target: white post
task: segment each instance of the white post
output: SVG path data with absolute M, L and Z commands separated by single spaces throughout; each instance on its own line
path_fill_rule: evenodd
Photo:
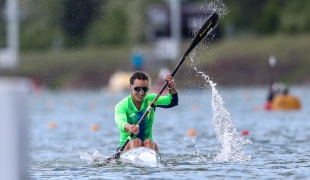
M 269 57 L 269 66 L 270 64 L 269 71 L 269 85 L 270 91 L 274 82 L 275 84 L 274 80 L 275 82 L 274 68 L 276 65 L 276 57 L 272 55 L 272 56 Z
M 0 66 L 3 68 L 15 68 L 18 66 L 19 62 L 19 21 L 18 0 L 7 0 L 6 3 L 6 19 L 7 25 L 6 23 L 7 43 L 7 48 L 3 50 L 0 51 Z
M 28 129 L 27 127 L 29 123 L 29 105 L 30 85 L 30 81 L 24 78 L 10 78 L 0 77 L 0 180 L 21 180 L 28 179 L 27 166 L 27 158 L 28 151 L 27 147 L 28 137 Z
M 270 67 L 275 67 L 276 63 L 276 59 L 275 56 L 271 56 L 270 55 L 269 60 Z
M 175 55 L 174 59 L 177 59 L 175 58 L 179 57 L 180 51 L 179 49 L 181 40 L 181 0 L 169 0 L 170 17 L 170 21 L 171 37 L 172 41 L 171 42 L 172 46 L 174 46 L 175 50 Z

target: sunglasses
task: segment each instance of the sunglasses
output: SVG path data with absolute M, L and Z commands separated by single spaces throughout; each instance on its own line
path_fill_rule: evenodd
M 139 92 L 143 91 L 141 92 L 145 93 L 149 91 L 149 87 L 142 87 L 132 86 L 132 87 L 135 91 L 139 93 Z

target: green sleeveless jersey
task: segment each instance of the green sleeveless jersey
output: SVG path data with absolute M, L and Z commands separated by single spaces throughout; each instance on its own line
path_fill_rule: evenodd
M 140 119 L 146 111 L 149 106 L 153 101 L 158 94 L 147 94 L 144 98 L 139 112 L 133 102 L 131 95 L 128 96 L 118 103 L 115 107 L 115 121 L 120 131 L 120 140 L 119 145 L 122 146 L 131 132 L 126 132 L 124 129 L 125 124 L 137 124 Z M 133 138 L 139 137 L 142 141 L 148 139 L 152 139 L 152 128 L 154 120 L 155 114 L 155 108 L 152 109 L 141 123 L 139 126 L 139 133 L 133 136 Z M 166 96 L 160 96 L 156 102 L 155 106 L 167 108 L 177 105 L 178 98 L 177 94 L 173 95 L 169 94 Z M 171 106 L 171 102 L 173 98 L 176 100 L 176 104 L 172 105 Z

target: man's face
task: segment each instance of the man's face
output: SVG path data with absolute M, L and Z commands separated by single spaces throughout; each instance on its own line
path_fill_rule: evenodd
M 146 93 L 148 90 L 148 81 L 146 80 L 135 79 L 133 85 L 130 85 L 131 91 L 131 93 L 134 99 L 139 102 L 142 102 L 143 98 L 145 97 Z

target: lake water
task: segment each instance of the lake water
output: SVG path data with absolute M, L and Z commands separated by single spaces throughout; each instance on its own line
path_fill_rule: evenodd
M 206 87 L 205 90 L 193 90 L 189 89 L 179 90 L 179 106 L 168 110 L 158 108 L 154 125 L 154 138 L 159 146 L 162 160 L 160 166 L 155 168 L 138 166 L 119 162 L 101 167 L 95 165 L 96 161 L 104 160 L 114 154 L 118 145 L 119 135 L 118 130 L 114 122 L 114 105 L 129 93 L 109 93 L 102 91 L 43 91 L 39 94 L 31 96 L 31 112 L 29 152 L 30 157 L 29 166 L 30 179 L 131 179 L 135 178 L 144 179 L 294 179 L 308 179 L 310 172 L 310 105 L 309 86 L 301 87 L 291 87 L 290 92 L 301 100 L 303 110 L 290 112 L 267 112 L 262 108 L 267 96 L 267 87 L 260 87 L 224 88 L 217 84 L 217 90 L 224 103 L 220 108 L 224 108 L 224 112 L 213 112 L 221 110 L 212 107 L 212 92 L 210 87 Z M 218 139 L 216 127 L 226 127 L 236 131 L 234 137 L 224 135 Z M 214 117 L 222 114 L 225 113 L 225 119 L 231 119 L 231 123 L 220 121 L 215 122 Z M 225 142 L 233 148 L 237 147 L 240 156 L 235 156 L 229 149 L 225 149 Z M 188 136 L 186 131 L 193 129 L 197 132 L 197 136 Z M 90 128 L 95 125 L 99 126 L 99 130 L 95 131 Z M 244 136 L 240 135 L 244 131 L 248 131 L 250 135 Z M 232 140 L 242 141 L 241 144 L 231 143 Z M 226 151 L 227 156 L 220 156 Z

